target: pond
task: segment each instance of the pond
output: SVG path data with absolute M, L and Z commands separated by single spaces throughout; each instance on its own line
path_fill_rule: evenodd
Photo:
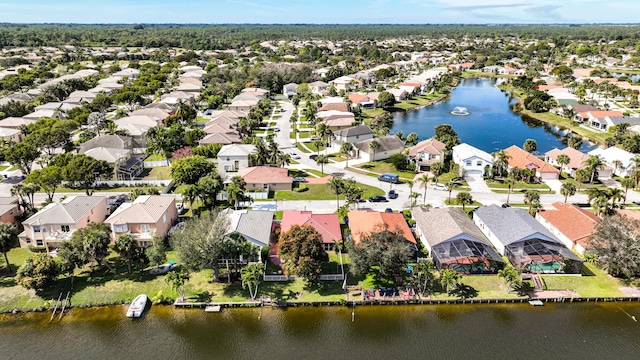
M 515 101 L 508 92 L 504 92 L 496 86 L 496 80 L 485 78 L 463 79 L 460 85 L 454 89 L 448 99 L 432 106 L 395 114 L 392 132 L 402 131 L 406 135 L 414 131 L 423 140 L 433 136 L 435 126 L 443 123 L 452 125 L 462 142 L 467 143 L 489 153 L 515 145 L 522 147 L 526 139 L 535 139 L 538 146 L 538 153 L 542 154 L 556 147 L 561 148 L 565 147 L 569 132 L 532 118 L 514 113 L 510 107 Z M 584 152 L 591 150 L 596 146 L 585 142 L 580 150 Z M 468 114 L 464 115 L 455 115 L 456 108 L 464 108 Z

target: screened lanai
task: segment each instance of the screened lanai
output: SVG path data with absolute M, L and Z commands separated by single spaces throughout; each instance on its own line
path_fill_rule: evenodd
M 494 273 L 504 267 L 504 262 L 500 255 L 495 251 L 491 245 L 476 241 L 465 239 L 458 239 L 439 244 L 433 247 L 431 253 L 434 263 L 439 270 L 448 268 L 454 270 L 459 273 L 471 274 Z
M 506 246 L 506 255 L 513 265 L 519 268 L 524 272 L 543 273 L 563 273 L 580 274 L 582 269 L 582 260 L 577 255 L 561 244 L 538 239 L 523 240 L 525 241 L 516 242 Z

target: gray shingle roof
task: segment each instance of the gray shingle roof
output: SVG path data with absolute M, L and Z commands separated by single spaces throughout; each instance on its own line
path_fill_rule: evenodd
M 480 230 L 474 223 L 462 210 L 454 208 L 443 208 L 424 210 L 419 207 L 412 209 L 412 214 L 418 226 L 431 247 L 435 246 L 453 238 L 458 238 L 463 234 L 465 239 L 480 242 L 492 246 Z
M 246 237 L 248 241 L 255 240 L 261 243 L 260 246 L 268 246 L 271 235 L 271 229 L 273 221 L 274 212 L 270 211 L 244 210 L 233 211 L 228 209 L 227 213 L 231 219 L 230 233 L 236 232 Z
M 385 136 L 385 137 L 370 139 L 363 141 L 354 143 L 355 147 L 367 153 L 373 152 L 369 145 L 373 140 L 377 141 L 379 145 L 378 149 L 376 149 L 376 153 L 380 153 L 386 151 L 390 151 L 400 149 L 404 149 L 404 143 L 395 136 Z
M 368 126 L 364 125 L 358 125 L 360 126 L 356 126 L 337 131 L 336 135 L 340 136 L 344 136 L 346 137 L 364 135 L 369 134 L 373 134 L 373 132 Z
M 100 147 L 116 149 L 130 149 L 132 146 L 131 138 L 127 136 L 115 135 L 104 135 L 102 136 L 95 137 L 80 145 L 80 153 L 83 153 L 91 149 Z
M 530 237 L 534 235 L 539 234 L 551 241 L 562 245 L 561 241 L 556 238 L 553 234 L 531 216 L 525 209 L 512 207 L 510 208 L 503 208 L 495 204 L 487 206 L 480 207 L 474 211 L 474 217 L 478 217 L 493 234 L 506 246 Z

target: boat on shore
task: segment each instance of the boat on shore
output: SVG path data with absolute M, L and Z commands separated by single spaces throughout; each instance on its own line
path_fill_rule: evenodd
M 139 318 L 145 310 L 148 300 L 148 296 L 144 294 L 140 294 L 132 301 L 127 311 L 126 316 L 130 318 Z

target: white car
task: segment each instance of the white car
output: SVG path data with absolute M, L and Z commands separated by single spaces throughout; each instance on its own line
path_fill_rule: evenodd
M 302 158 L 296 153 L 291 153 L 291 158 L 297 160 Z
M 438 183 L 439 184 L 434 185 L 433 188 L 434 190 L 447 191 L 448 191 L 448 187 L 446 185 Z

